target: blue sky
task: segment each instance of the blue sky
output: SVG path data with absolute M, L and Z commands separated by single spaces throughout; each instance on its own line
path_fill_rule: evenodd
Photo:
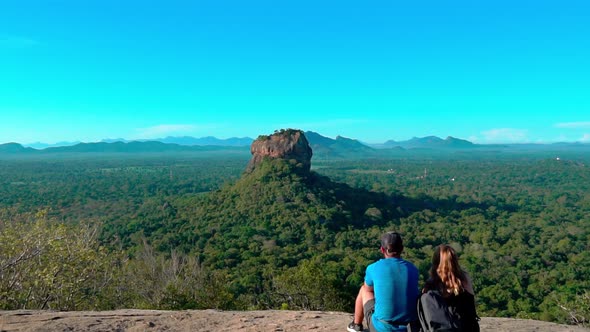
M 254 137 L 287 127 L 316 131 L 331 138 L 340 135 L 373 143 L 432 135 L 458 137 L 480 143 L 523 142 L 590 141 L 590 4 L 586 1 L 306 1 L 234 1 L 36 0 L 3 0 L 0 12 L 0 143 L 15 141 L 21 143 L 71 141 L 95 141 L 105 138 L 154 138 L 168 136 Z

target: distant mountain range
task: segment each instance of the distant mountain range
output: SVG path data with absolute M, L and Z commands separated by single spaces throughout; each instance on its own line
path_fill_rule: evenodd
M 377 151 L 373 148 L 362 143 L 357 140 L 346 138 L 338 135 L 335 139 L 327 138 L 315 132 L 307 131 L 305 135 L 312 149 L 314 156 L 319 157 L 321 156 L 326 157 L 342 157 L 344 158 L 353 156 L 363 157 L 376 155 Z
M 17 143 L 7 143 L 5 144 L 0 144 L 0 153 L 15 153 L 13 154 L 20 153 L 30 153 L 37 152 L 39 151 L 29 147 L 24 147 L 21 145 Z
M 380 148 L 385 148 L 400 147 L 405 149 L 428 148 L 426 149 L 439 148 L 449 148 L 460 149 L 477 147 L 477 145 L 469 141 L 448 136 L 446 139 L 442 139 L 436 136 L 428 136 L 423 138 L 413 137 L 412 139 L 404 141 L 398 141 L 390 140 L 380 145 L 372 145 L 373 147 Z
M 248 146 L 253 142 L 252 138 L 245 137 L 241 138 L 234 137 L 226 139 L 220 139 L 210 136 L 198 138 L 188 136 L 176 137 L 169 136 L 164 138 L 132 140 L 127 140 L 122 138 L 110 139 L 103 139 L 98 143 L 111 143 L 120 142 L 124 143 L 137 142 L 158 142 L 170 144 L 174 144 L 188 146 Z M 60 142 L 53 144 L 49 144 L 38 142 L 30 144 L 24 144 L 24 146 L 39 149 L 44 149 L 52 147 L 74 146 L 82 142 L 77 141 L 75 142 Z
M 399 154 L 408 151 L 521 151 L 559 151 L 565 149 L 579 151 L 590 151 L 590 144 L 580 143 L 528 144 L 475 144 L 466 140 L 450 137 L 443 139 L 435 136 L 417 137 L 404 141 L 389 140 L 381 144 L 372 144 L 364 143 L 354 139 L 338 136 L 334 139 L 327 137 L 315 132 L 307 131 L 305 135 L 313 151 L 314 158 L 339 158 L 376 157 Z M 254 140 L 248 137 L 238 138 L 219 139 L 211 136 L 198 138 L 186 136 L 180 137 L 170 137 L 148 140 L 105 139 L 96 143 L 62 142 L 54 144 L 35 143 L 23 146 L 17 143 L 0 144 L 0 154 L 6 155 L 68 153 L 153 153 L 187 151 L 238 151 L 242 153 L 249 153 L 248 148 Z
M 43 149 L 51 147 L 52 147 L 72 146 L 81 143 L 80 141 L 69 142 L 67 141 L 61 141 L 63 142 L 58 142 L 53 144 L 49 144 L 40 142 L 38 142 L 27 144 L 23 144 L 23 146 L 32 148 L 37 149 Z
M 123 142 L 118 141 L 114 142 L 80 143 L 70 146 L 50 147 L 43 149 L 34 149 L 30 147 L 25 147 L 17 143 L 0 144 L 0 155 L 42 155 L 76 153 L 159 153 L 170 152 L 225 151 L 236 151 L 245 154 L 249 152 L 245 146 L 236 147 L 234 146 L 222 146 L 210 145 L 204 146 L 196 145 L 192 146 L 152 141 L 139 141 Z

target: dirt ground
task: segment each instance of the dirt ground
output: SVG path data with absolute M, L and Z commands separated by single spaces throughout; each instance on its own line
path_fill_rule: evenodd
M 350 313 L 332 312 L 276 311 L 227 311 L 205 310 L 169 311 L 145 310 L 116 310 L 118 311 L 80 312 L 23 311 L 0 311 L 0 331 L 85 331 L 96 332 L 115 331 L 119 332 L 128 331 L 268 331 L 274 332 L 285 331 L 346 331 L 346 325 L 353 319 Z M 526 331 L 545 332 L 590 332 L 589 329 L 530 320 L 484 317 L 480 323 L 481 331 L 509 332 L 522 332 Z

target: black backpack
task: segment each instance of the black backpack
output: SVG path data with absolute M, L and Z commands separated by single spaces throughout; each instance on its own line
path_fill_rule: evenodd
M 438 290 L 430 290 L 420 296 L 417 303 L 418 318 L 423 332 L 441 332 L 445 331 L 462 332 L 479 332 L 479 318 L 476 313 L 474 295 L 464 291 L 458 295 L 452 295 L 444 298 Z

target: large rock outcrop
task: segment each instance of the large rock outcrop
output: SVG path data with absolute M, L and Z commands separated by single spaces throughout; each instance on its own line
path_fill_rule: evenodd
M 251 144 L 251 154 L 253 155 L 245 171 L 250 172 L 256 168 L 265 158 L 272 158 L 288 160 L 293 160 L 300 166 L 302 171 L 309 172 L 311 166 L 312 150 L 302 130 L 289 129 L 277 131 L 271 135 L 261 135 Z

